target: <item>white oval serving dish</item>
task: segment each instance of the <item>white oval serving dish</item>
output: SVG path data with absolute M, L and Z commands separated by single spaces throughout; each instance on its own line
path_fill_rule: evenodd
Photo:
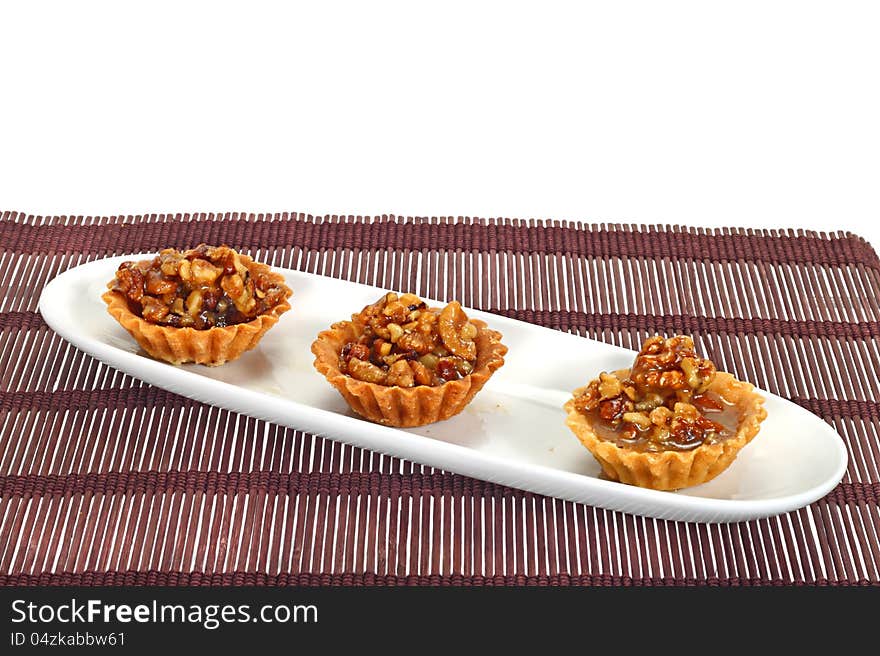
M 765 392 L 767 417 L 758 436 L 742 452 L 730 468 L 710 483 L 676 492 L 659 492 L 600 479 L 600 467 L 565 425 L 562 407 L 572 391 L 602 371 L 629 367 L 635 353 L 619 347 L 495 315 L 467 310 L 501 332 L 509 349 L 506 362 L 463 413 L 447 421 L 415 429 L 397 429 L 373 424 L 354 416 L 337 392 L 314 369 L 310 345 L 319 331 L 376 300 L 385 290 L 313 274 L 279 269 L 294 292 L 291 308 L 254 349 L 233 362 L 214 368 L 195 365 L 174 366 L 149 358 L 107 312 L 100 296 L 120 262 L 145 256 L 112 257 L 78 266 L 55 277 L 41 293 L 40 310 L 49 326 L 81 350 L 132 376 L 187 397 L 277 423 L 450 471 L 518 488 L 620 511 L 672 520 L 722 522 L 754 519 L 797 509 L 827 494 L 839 481 L 846 470 L 847 454 L 843 441 L 826 422 L 793 403 Z

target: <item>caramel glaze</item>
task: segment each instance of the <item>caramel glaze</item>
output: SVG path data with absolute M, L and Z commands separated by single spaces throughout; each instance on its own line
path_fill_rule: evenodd
M 654 437 L 654 427 L 643 429 L 634 423 L 617 423 L 616 427 L 600 416 L 600 411 L 597 409 L 584 413 L 591 418 L 594 430 L 601 439 L 612 442 L 621 447 L 640 452 L 655 452 L 667 450 L 690 450 L 704 444 L 713 444 L 735 436 L 740 419 L 740 413 L 735 405 L 728 402 L 718 394 L 709 392 L 692 398 L 691 402 L 713 426 L 706 424 L 699 430 L 687 430 L 670 433 L 667 439 L 659 441 Z

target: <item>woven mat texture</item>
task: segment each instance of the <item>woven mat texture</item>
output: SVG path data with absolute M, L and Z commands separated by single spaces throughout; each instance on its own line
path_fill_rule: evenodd
M 647 585 L 866 584 L 880 582 L 880 410 L 880 260 L 865 241 L 845 233 L 716 230 L 509 220 L 222 214 L 91 217 L 37 217 L 6 211 L 0 219 L 0 585 L 430 584 Z M 850 454 L 849 469 L 837 489 L 810 506 L 781 516 L 739 524 L 703 525 L 636 517 L 506 488 L 345 445 L 191 401 L 141 383 L 84 355 L 49 330 L 36 309 L 40 290 L 57 273 L 90 260 L 125 253 L 191 246 L 201 242 L 228 244 L 275 265 L 441 298 L 458 298 L 466 305 L 634 349 L 652 332 L 693 333 L 699 348 L 723 368 L 818 414 L 839 432 Z

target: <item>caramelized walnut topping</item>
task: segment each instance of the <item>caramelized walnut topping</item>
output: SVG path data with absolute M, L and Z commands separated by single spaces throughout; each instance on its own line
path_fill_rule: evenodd
M 676 336 L 666 339 L 655 335 L 646 341 L 638 355 L 632 368 L 631 377 L 634 383 L 646 389 L 662 392 L 672 390 L 689 390 L 699 393 L 707 387 L 716 373 L 716 368 L 711 361 L 696 355 L 692 338 L 688 336 Z
M 657 336 L 647 340 L 639 353 L 631 370 L 617 373 L 601 373 L 598 379 L 592 381 L 575 400 L 575 407 L 579 412 L 592 417 L 599 436 L 633 448 L 648 451 L 691 449 L 703 443 L 714 443 L 735 433 L 737 419 L 732 407 L 722 398 L 706 391 L 718 371 L 712 362 L 696 355 L 691 337 L 677 336 L 667 339 Z
M 390 292 L 352 317 L 352 322 L 361 332 L 359 339 L 345 344 L 340 352 L 339 365 L 342 372 L 360 380 L 388 386 L 412 387 L 419 385 L 437 386 L 469 375 L 473 370 L 477 355 L 476 337 L 478 330 L 469 320 L 457 300 L 440 309 L 430 308 L 417 296 Z
M 113 281 L 107 287 L 124 295 L 128 301 L 130 310 L 150 323 L 179 327 L 191 327 L 199 330 L 248 322 L 273 308 L 289 295 L 289 289 L 282 284 L 280 277 L 267 271 L 253 273 L 237 252 L 227 246 L 212 247 L 204 244 L 183 252 L 165 248 L 154 259 L 121 264 Z

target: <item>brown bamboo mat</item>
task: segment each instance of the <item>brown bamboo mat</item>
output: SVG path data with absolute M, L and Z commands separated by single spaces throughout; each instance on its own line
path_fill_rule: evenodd
M 0 584 L 167 584 L 463 584 L 468 585 L 877 583 L 880 578 L 880 409 L 877 402 L 880 383 L 880 261 L 865 241 L 844 233 L 716 230 L 466 219 L 315 217 L 294 214 L 91 217 L 38 217 L 6 212 L 0 221 Z M 80 353 L 49 330 L 36 310 L 40 290 L 56 273 L 95 258 L 202 242 L 228 243 L 276 266 L 305 270 L 438 298 L 459 298 L 463 304 L 633 348 L 652 332 L 691 332 L 704 352 L 728 370 L 821 415 L 842 435 L 850 453 L 849 471 L 837 489 L 807 508 L 765 520 L 725 525 L 688 524 L 631 516 L 523 492 L 451 474 L 206 406 L 142 384 Z

